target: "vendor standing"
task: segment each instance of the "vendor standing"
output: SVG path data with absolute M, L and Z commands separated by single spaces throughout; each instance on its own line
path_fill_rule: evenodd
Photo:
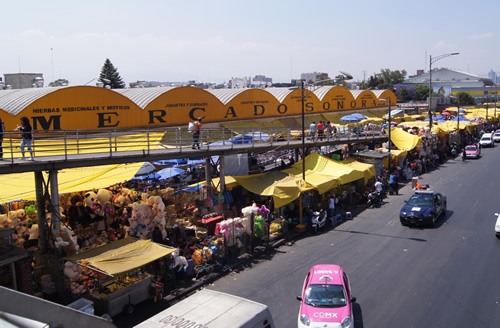
M 397 195 L 398 193 L 398 187 L 397 178 L 395 172 L 393 171 L 389 176 L 389 185 L 391 194 L 393 193 Z
M 4 158 L 3 157 L 3 148 L 2 146 L 3 140 L 5 129 L 4 124 L 1 118 L 0 119 L 0 159 Z

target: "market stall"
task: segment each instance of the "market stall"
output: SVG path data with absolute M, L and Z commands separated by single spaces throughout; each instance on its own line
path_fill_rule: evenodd
M 92 301 L 95 307 L 95 314 L 100 315 L 106 314 L 114 316 L 122 312 L 133 313 L 135 305 L 147 299 L 161 297 L 162 292 L 161 285 L 157 280 L 157 273 L 148 269 L 148 264 L 174 253 L 178 249 L 161 245 L 148 240 L 140 240 L 133 238 L 125 238 L 97 248 L 75 255 L 66 258 L 65 275 L 70 282 L 72 291 L 81 291 L 81 296 Z

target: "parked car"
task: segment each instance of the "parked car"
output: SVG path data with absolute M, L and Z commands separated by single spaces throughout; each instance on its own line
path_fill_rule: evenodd
M 495 231 L 496 237 L 500 239 L 500 215 L 499 213 L 495 213 L 496 218 L 497 217 L 495 225 Z
M 500 130 L 496 130 L 493 134 L 493 140 L 496 142 L 500 142 Z
M 352 328 L 354 325 L 352 302 L 356 301 L 356 297 L 352 297 L 349 278 L 341 266 L 333 264 L 319 264 L 312 267 L 305 278 L 301 294 L 297 299 L 301 302 L 298 317 L 298 327 L 335 327 Z
M 481 147 L 494 147 L 494 141 L 492 133 L 484 133 L 481 138 L 479 142 Z
M 467 145 L 465 148 L 465 152 L 466 158 L 479 158 L 481 155 L 481 151 L 480 146 L 476 144 L 471 144 L 473 145 Z
M 413 225 L 420 226 L 434 226 L 438 218 L 446 213 L 447 209 L 447 200 L 445 195 L 431 190 L 417 190 L 405 203 L 405 204 L 400 211 L 400 221 L 403 226 Z

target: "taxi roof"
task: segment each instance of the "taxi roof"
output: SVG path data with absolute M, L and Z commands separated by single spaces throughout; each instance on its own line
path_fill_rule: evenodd
M 430 190 L 415 190 L 415 194 L 434 194 L 437 192 Z
M 310 284 L 336 284 L 343 285 L 343 269 L 339 265 L 331 264 L 317 264 L 311 268 L 310 273 L 311 277 L 310 278 Z

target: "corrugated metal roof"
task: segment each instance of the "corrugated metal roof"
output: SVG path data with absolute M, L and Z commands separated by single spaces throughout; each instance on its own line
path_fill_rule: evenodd
M 387 90 L 369 90 L 372 91 L 374 93 L 377 98 L 379 98 L 381 94 L 385 91 Z
M 321 102 L 328 91 L 335 87 L 336 86 L 321 86 L 313 91 L 314 93 Z
M 353 96 L 355 100 L 356 99 L 357 99 L 358 96 L 364 91 L 366 90 L 349 90 Z
M 243 92 L 251 89 L 210 89 L 206 91 L 212 94 L 217 98 L 225 105 L 234 98 L 234 97 Z
M 114 91 L 121 94 L 129 99 L 143 109 L 146 108 L 149 103 L 164 93 L 170 91 L 176 87 L 158 87 L 156 88 L 140 88 L 118 89 L 112 89 Z
M 66 87 L 53 87 L 49 88 L 39 88 L 17 89 L 0 90 L 0 108 L 4 110 L 10 114 L 14 116 L 18 114 L 30 104 L 40 98 L 46 95 L 55 91 Z
M 18 114 L 33 102 L 46 95 L 61 89 L 75 87 L 73 86 L 66 86 L 64 87 L 32 88 L 26 89 L 20 89 L 0 90 L 0 108 L 14 116 Z M 141 88 L 119 89 L 110 90 L 118 93 L 129 99 L 141 108 L 146 108 L 149 103 L 161 95 L 178 87 L 160 87 L 156 88 Z M 244 92 L 253 89 L 213 89 L 203 90 L 211 94 L 218 99 L 225 105 L 238 95 Z M 267 88 L 262 90 L 267 92 L 274 97 L 281 103 L 288 95 L 296 89 L 292 88 Z M 322 86 L 313 90 L 306 88 L 304 92 L 312 92 L 317 96 L 319 100 L 323 100 L 324 95 L 336 86 Z M 349 90 L 355 99 L 365 90 Z M 386 90 L 370 90 L 378 97 Z
M 289 94 L 295 90 L 295 89 L 270 87 L 272 88 L 269 88 L 263 89 L 268 92 L 272 95 L 281 103 Z

